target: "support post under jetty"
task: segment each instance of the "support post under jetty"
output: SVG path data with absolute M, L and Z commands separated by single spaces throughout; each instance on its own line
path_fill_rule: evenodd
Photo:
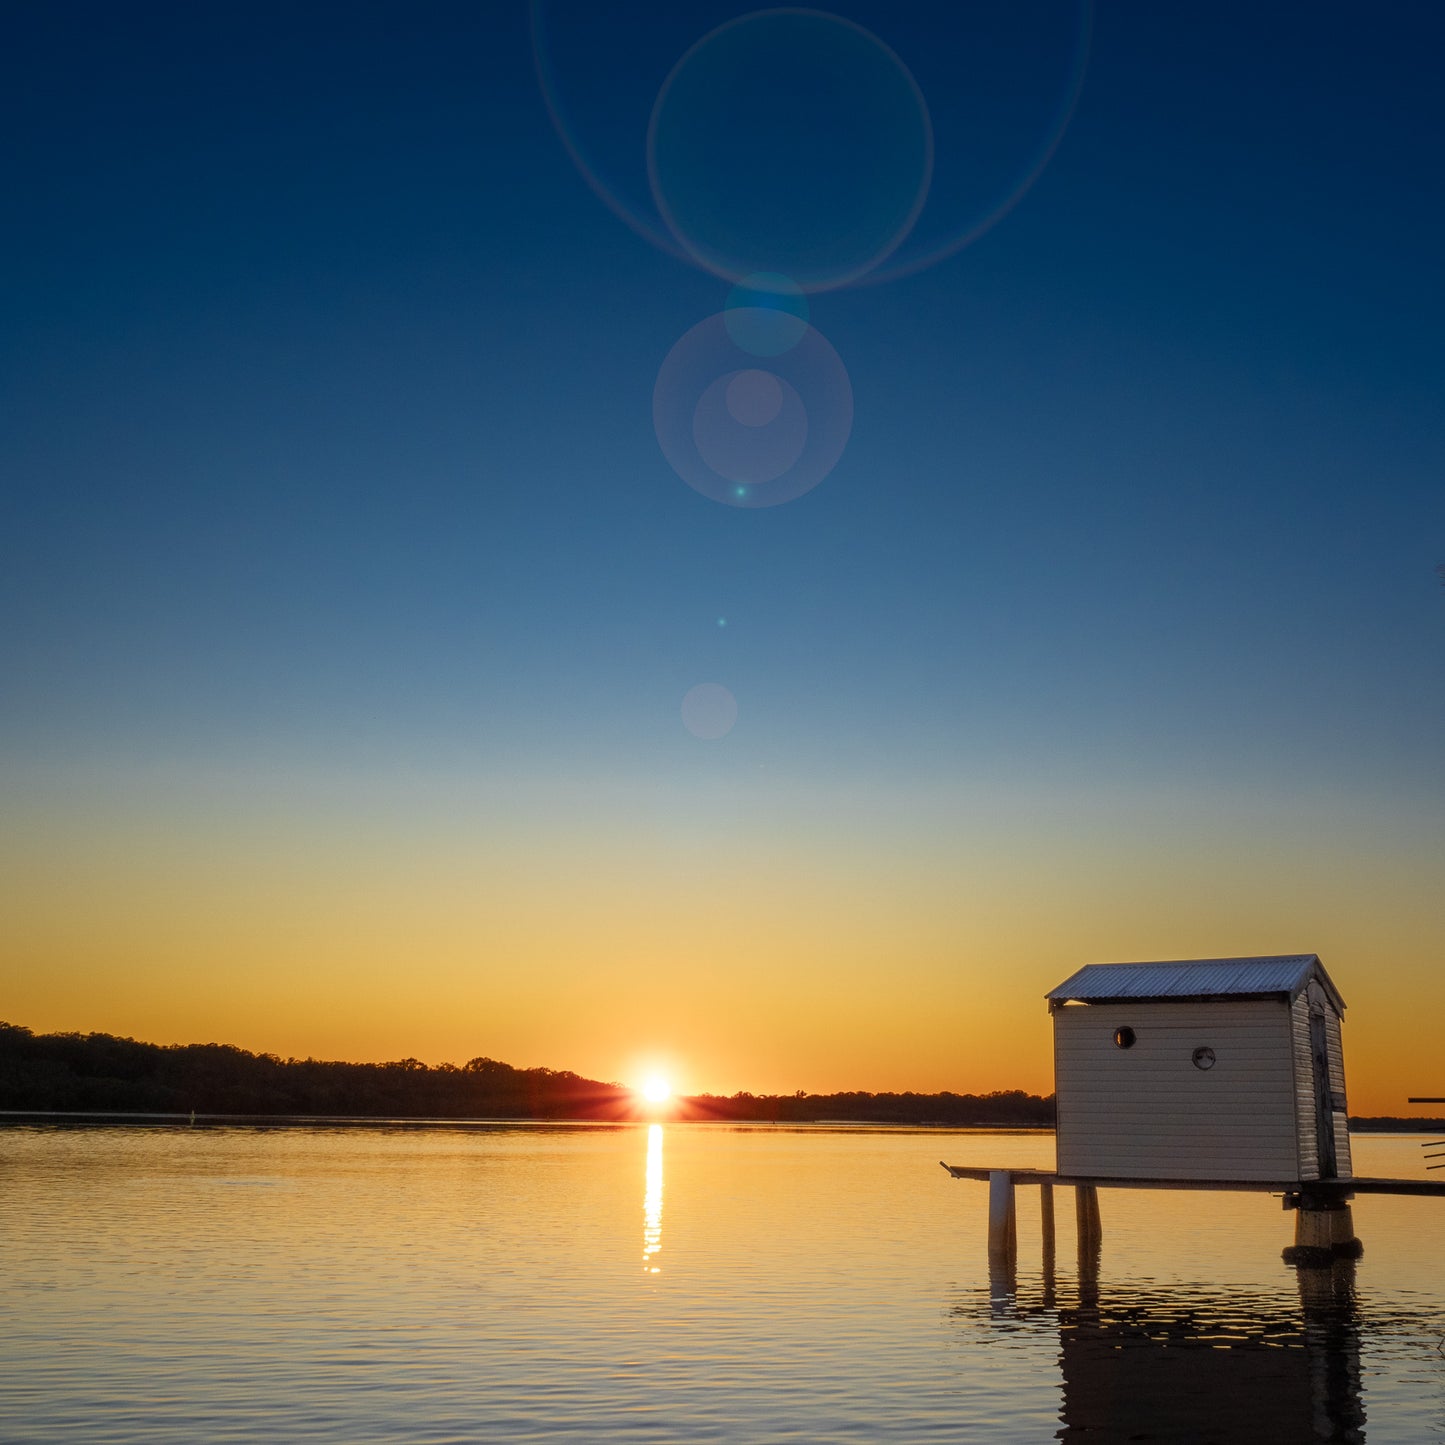
M 1053 1186 L 1049 1183 L 1040 1183 L 1040 1205 L 1043 1264 L 1045 1275 L 1053 1274 L 1055 1260 L 1055 1228 Z
M 1071 1186 L 1075 1192 L 1080 1277 L 1096 1272 L 1103 1240 L 1097 1193 L 1099 1188 L 1125 1188 L 1246 1191 L 1282 1195 L 1284 1209 L 1296 1210 L 1295 1244 L 1283 1250 L 1283 1259 L 1290 1265 L 1317 1266 L 1341 1258 L 1359 1258 L 1364 1248 L 1354 1233 L 1350 1201 L 1357 1193 L 1445 1197 L 1445 1181 L 1367 1178 L 1315 1181 L 1199 1180 L 1069 1176 L 1042 1170 L 957 1166 L 939 1162 L 953 1178 L 987 1181 L 990 1187 L 988 1246 L 990 1265 L 1012 1268 L 1017 1253 L 1016 1190 L 1019 1185 L 1039 1186 L 1042 1242 L 1046 1273 L 1052 1273 L 1054 1258 L 1054 1185 Z
M 990 1171 L 988 1251 L 991 1261 L 1011 1262 L 1016 1258 L 1017 1246 L 1015 1198 L 1013 1176 L 1009 1171 Z

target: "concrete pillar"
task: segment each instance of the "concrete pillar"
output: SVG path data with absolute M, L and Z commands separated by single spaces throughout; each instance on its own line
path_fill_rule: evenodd
M 990 1259 L 1015 1259 L 1017 1250 L 1015 1191 L 1012 1173 L 997 1170 L 990 1173 L 988 1250 Z

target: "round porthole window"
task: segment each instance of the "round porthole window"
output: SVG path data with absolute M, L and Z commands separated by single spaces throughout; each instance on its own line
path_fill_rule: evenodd
M 1136 1041 L 1136 1035 L 1134 1030 L 1126 1025 L 1115 1030 L 1113 1040 L 1115 1046 L 1121 1049 L 1132 1048 Z
M 1195 1067 L 1201 1070 L 1209 1070 L 1214 1066 L 1216 1059 L 1214 1051 L 1208 1047 L 1195 1048 L 1192 1056 L 1192 1060 Z

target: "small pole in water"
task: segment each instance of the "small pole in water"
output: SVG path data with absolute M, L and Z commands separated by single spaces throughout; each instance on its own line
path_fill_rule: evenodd
M 1076 1226 L 1079 1277 L 1081 1281 L 1096 1281 L 1100 1265 L 1102 1242 L 1102 1231 L 1096 1186 L 1079 1184 L 1075 1186 Z
M 1054 1267 L 1055 1245 L 1055 1224 L 1053 1186 L 1048 1182 L 1041 1182 L 1040 1187 L 1040 1208 L 1043 1262 L 1045 1273 L 1052 1273 Z

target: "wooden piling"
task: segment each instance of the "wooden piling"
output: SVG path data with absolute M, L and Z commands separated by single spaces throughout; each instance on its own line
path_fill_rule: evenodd
M 990 1259 L 1016 1259 L 1017 1245 L 1015 1191 L 1012 1173 L 1004 1170 L 990 1171 L 989 1218 L 988 1246 Z
M 1078 1277 L 1081 1290 L 1096 1283 L 1098 1278 L 1102 1251 L 1102 1233 L 1096 1186 L 1080 1184 L 1075 1187 L 1077 1252 L 1078 1260 Z
M 1056 1279 L 1056 1253 L 1054 1195 L 1052 1183 L 1042 1183 L 1040 1187 L 1041 1259 L 1042 1298 L 1045 1308 L 1052 1308 L 1055 1303 Z

